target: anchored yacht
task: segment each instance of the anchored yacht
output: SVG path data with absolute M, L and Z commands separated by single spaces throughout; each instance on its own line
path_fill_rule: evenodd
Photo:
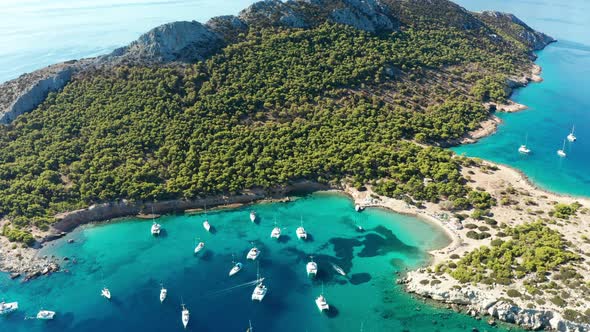
M 161 227 L 162 226 L 154 221 L 151 227 L 151 234 L 155 236 L 156 236 L 160 235 Z
M 209 220 L 205 220 L 203 223 L 203 225 L 204 229 L 208 232 L 210 232 L 211 226 L 209 222 L 207 221 Z
M 182 322 L 185 330 L 189 322 L 190 314 L 189 310 L 187 309 L 186 308 L 184 304 L 182 304 Z
M 558 156 L 563 158 L 566 157 L 565 148 L 565 140 L 564 140 L 562 149 L 558 150 L 557 152 Z
M 101 290 L 101 296 L 102 296 L 109 300 L 111 299 L 111 293 L 109 289 L 105 287 Z
M 0 315 L 2 315 L 10 313 L 16 311 L 18 308 L 18 302 L 9 302 L 1 301 L 0 304 Z
M 162 286 L 164 285 L 161 285 L 160 296 L 160 302 L 163 303 L 167 296 L 167 289 Z
M 199 252 L 204 248 L 205 244 L 204 242 L 199 242 L 197 246 L 195 247 L 194 252 L 196 255 Z
M 272 231 L 270 236 L 273 238 L 279 239 L 281 235 L 281 230 L 277 225 L 276 227 L 276 223 L 275 222 L 275 226 Z
M 572 130 L 568 136 L 567 135 L 567 140 L 570 142 L 575 142 L 577 139 L 575 135 L 574 136 L 574 131 L 575 127 L 573 125 Z
M 261 278 L 259 272 L 257 274 L 257 284 L 252 294 L 252 300 L 261 302 L 264 298 L 266 294 L 268 289 L 265 285 L 263 285 L 264 278 Z
M 54 311 L 44 310 L 40 310 L 36 316 L 37 319 L 44 320 L 53 320 L 56 313 Z
M 335 264 L 331 263 L 332 266 L 335 271 L 339 274 L 343 276 L 347 275 L 346 274 L 346 272 L 339 266 Z
M 251 211 L 250 214 L 250 219 L 252 223 L 253 221 L 253 224 L 256 220 L 256 216 L 257 218 L 255 211 Z
M 323 294 L 320 294 L 320 296 L 316 298 L 315 302 L 320 312 L 326 311 L 330 309 L 329 304 L 328 304 L 326 299 Z
M 252 247 L 254 248 L 251 248 L 247 255 L 247 259 L 250 260 L 256 260 L 260 254 L 260 252 L 256 247 Z
M 243 267 L 242 263 L 238 262 L 236 263 L 235 263 L 231 270 L 230 269 L 229 276 L 232 276 L 239 272 L 242 268 Z
M 306 268 L 307 273 L 308 277 L 315 278 L 317 274 L 318 270 L 318 268 L 317 263 L 313 261 L 313 256 L 310 257 L 310 262 L 307 263 Z

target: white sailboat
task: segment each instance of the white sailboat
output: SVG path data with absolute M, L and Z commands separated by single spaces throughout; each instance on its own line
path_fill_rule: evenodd
M 5 302 L 4 300 L 0 302 L 0 315 L 2 315 L 10 313 L 16 311 L 18 308 L 18 302 Z
M 317 297 L 315 301 L 318 308 L 320 312 L 326 311 L 330 309 L 329 304 L 328 304 L 326 299 L 323 294 L 323 283 L 322 286 L 322 293 Z
M 207 221 L 209 220 L 205 220 L 203 223 L 203 225 L 204 229 L 208 232 L 210 232 L 211 226 L 209 222 Z
M 296 234 L 298 238 L 302 240 L 306 240 L 307 238 L 307 233 L 302 224 L 303 223 L 301 219 L 300 224 L 300 228 L 299 226 L 296 230 Z
M 40 310 L 36 316 L 36 319 L 45 320 L 50 320 L 54 319 L 56 312 L 47 310 Z
M 261 302 L 264 298 L 267 292 L 267 287 L 263 284 L 264 278 L 261 278 L 259 272 L 257 272 L 257 284 L 252 294 L 252 300 Z
M 281 235 L 281 229 L 277 225 L 275 221 L 275 226 L 271 232 L 271 233 L 270 237 L 278 240 L 279 239 Z
M 204 242 L 199 242 L 196 246 L 194 250 L 195 255 L 196 254 L 202 250 L 204 248 L 205 244 Z
M 564 140 L 562 149 L 558 150 L 557 152 L 558 156 L 563 158 L 566 157 L 565 148 L 565 140 Z
M 310 256 L 310 262 L 308 262 L 306 266 L 306 270 L 308 277 L 315 278 L 317 275 L 318 270 L 318 266 L 316 262 L 313 261 L 313 256 Z
M 242 263 L 238 262 L 235 262 L 234 257 L 232 254 L 232 262 L 233 266 L 229 272 L 229 274 L 228 274 L 230 277 L 234 275 L 239 272 L 242 268 L 243 267 Z
M 260 252 L 257 247 L 252 247 L 248 253 L 247 255 L 247 259 L 250 260 L 256 260 L 260 254 Z
M 256 216 L 257 218 L 255 211 L 251 211 L 250 214 L 250 219 L 252 223 L 253 221 L 253 224 L 256 220 Z
M 186 308 L 184 304 L 182 304 L 182 322 L 185 330 L 189 322 L 190 314 L 189 310 L 187 309 Z
M 151 234 L 155 236 L 156 236 L 160 235 L 161 227 L 162 226 L 154 221 L 151 227 Z
M 161 304 L 162 303 L 163 303 L 167 296 L 167 289 L 163 287 L 163 284 L 161 284 L 160 296 L 159 296 Z
M 567 139 L 570 142 L 575 142 L 577 139 L 575 135 L 574 134 L 575 126 L 573 126 L 571 132 L 568 134 Z
M 525 139 L 525 144 L 521 145 L 518 149 L 518 152 L 522 154 L 528 154 L 532 151 L 527 147 L 528 141 L 528 134 Z
M 109 289 L 105 287 L 101 290 L 101 296 L 102 296 L 109 300 L 111 299 L 111 293 Z

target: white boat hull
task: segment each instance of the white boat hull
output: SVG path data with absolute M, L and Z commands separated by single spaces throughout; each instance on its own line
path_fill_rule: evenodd
M 18 302 L 13 302 L 7 303 L 4 302 L 0 303 L 0 315 L 8 314 L 13 312 L 17 310 L 18 308 Z
M 323 296 L 319 296 L 315 301 L 318 308 L 320 312 L 327 311 L 329 310 L 329 305 Z
M 52 311 L 45 310 L 41 310 L 37 315 L 36 318 L 40 320 L 53 320 L 56 313 Z
M 229 275 L 230 277 L 238 273 L 242 268 L 242 264 L 240 263 L 238 263 L 230 270 Z
M 252 248 L 247 255 L 247 259 L 250 260 L 256 260 L 260 254 L 260 250 L 259 252 L 256 248 Z

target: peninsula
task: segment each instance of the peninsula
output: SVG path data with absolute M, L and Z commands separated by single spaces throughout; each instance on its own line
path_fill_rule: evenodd
M 0 90 L 0 148 L 0 269 L 32 274 L 48 269 L 47 261 L 35 256 L 35 249 L 80 224 L 152 211 L 157 213 L 281 197 L 297 186 L 344 190 L 361 204 L 386 207 L 398 212 L 419 215 L 442 226 L 454 241 L 449 247 L 433 252 L 433 266 L 409 273 L 403 280 L 409 291 L 444 302 L 467 305 L 471 313 L 488 315 L 531 328 L 552 328 L 565 331 L 588 328 L 587 248 L 589 236 L 584 229 L 590 202 L 544 192 L 532 186 L 521 174 L 503 166 L 455 155 L 444 147 L 469 142 L 493 133 L 498 122 L 494 112 L 522 109 L 508 100 L 512 90 L 540 79 L 534 53 L 555 40 L 533 29 L 511 14 L 492 12 L 473 13 L 447 0 L 268 0 L 253 4 L 236 16 L 216 17 L 205 23 L 175 22 L 154 28 L 129 45 L 104 56 L 58 64 L 2 84 Z

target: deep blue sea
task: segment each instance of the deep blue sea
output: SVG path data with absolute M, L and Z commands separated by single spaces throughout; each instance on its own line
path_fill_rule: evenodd
M 413 299 L 394 284 L 395 272 L 427 264 L 427 250 L 445 245 L 447 239 L 436 228 L 417 219 L 371 208 L 360 214 L 355 213 L 349 200 L 341 196 L 314 194 L 289 204 L 266 204 L 225 211 L 211 211 L 206 215 L 171 215 L 160 218 L 166 232 L 158 239 L 149 235 L 150 222 L 134 219 L 80 228 L 67 237 L 77 240 L 73 245 L 58 241 L 42 253 L 77 259 L 77 263 L 63 263 L 68 272 L 59 273 L 24 284 L 0 274 L 0 298 L 20 301 L 20 311 L 0 319 L 0 331 L 181 331 L 180 305 L 183 301 L 191 311 L 190 331 L 244 331 L 250 319 L 256 331 L 362 331 L 470 331 L 475 326 L 481 331 L 505 331 L 506 327 L 490 328 L 483 322 Z M 504 122 L 497 134 L 470 146 L 456 148 L 457 152 L 501 162 L 522 170 L 542 187 L 565 193 L 590 196 L 590 101 L 587 95 L 590 89 L 590 4 L 583 0 L 559 1 L 466 0 L 458 2 L 472 10 L 492 9 L 513 12 L 537 29 L 544 31 L 561 40 L 538 54 L 545 82 L 518 90 L 515 100 L 531 107 L 522 113 L 502 115 Z M 3 0 L 0 6 L 0 82 L 56 62 L 98 55 L 126 44 L 154 26 L 174 20 L 205 20 L 215 15 L 234 14 L 253 1 L 239 0 L 217 1 L 97 0 Z M 244 256 L 253 240 L 262 250 L 260 269 L 270 290 L 263 303 L 251 303 L 252 286 L 243 285 L 255 278 L 256 265 L 245 261 Z M 579 141 L 566 145 L 567 159 L 558 159 L 555 152 L 574 123 Z M 305 276 L 305 262 L 313 254 L 320 266 L 320 279 L 312 282 Z M 313 300 L 323 289 L 334 310 L 328 315 L 319 314 Z M 56 321 L 44 322 L 23 319 L 43 308 L 58 311 Z M 295 240 L 294 231 L 302 218 L 313 239 L 306 243 Z M 287 236 L 283 242 L 270 241 L 269 234 L 275 218 Z M 245 264 L 244 270 L 232 278 L 227 278 L 233 255 Z M 532 154 L 526 158 L 519 157 L 516 150 L 527 135 Z M 216 234 L 206 234 L 200 225 L 205 217 L 218 229 Z M 206 250 L 196 257 L 192 252 L 197 237 L 206 242 Z M 169 290 L 168 298 L 162 306 L 157 299 L 161 281 Z M 109 303 L 98 295 L 104 284 L 112 290 L 113 300 Z M 336 276 L 330 268 L 330 263 L 341 265 L 348 273 L 347 277 Z M 255 209 L 261 217 L 259 226 L 248 222 L 249 209 Z M 358 234 L 353 227 L 360 222 L 368 231 Z

